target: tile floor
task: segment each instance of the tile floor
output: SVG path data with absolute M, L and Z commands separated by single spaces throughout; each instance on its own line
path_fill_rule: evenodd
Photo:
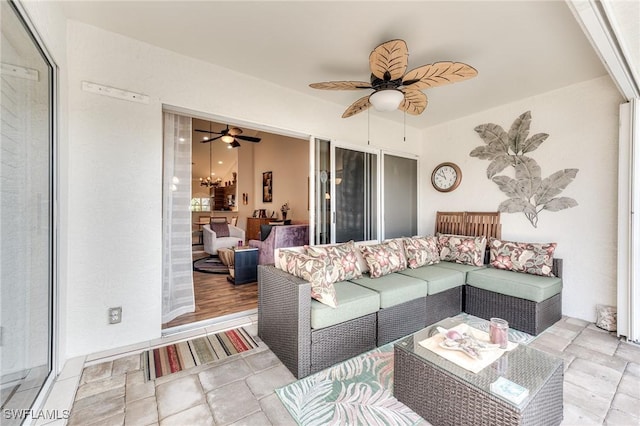
M 293 376 L 264 344 L 260 342 L 260 348 L 225 359 L 219 363 L 201 366 L 145 383 L 137 353 L 103 362 L 99 359 L 86 364 L 75 397 L 68 425 L 295 425 L 273 390 L 296 380 Z M 619 341 L 613 334 L 603 331 L 584 321 L 568 318 L 564 318 L 539 336 L 531 345 L 539 349 L 565 359 L 564 396 L 564 425 L 640 425 L 640 346 Z M 254 336 L 257 328 L 254 323 L 247 328 Z

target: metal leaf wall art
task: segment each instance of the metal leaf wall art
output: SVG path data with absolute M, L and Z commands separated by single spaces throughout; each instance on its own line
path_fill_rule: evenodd
M 487 169 L 487 177 L 497 184 L 500 190 L 510 197 L 499 205 L 498 210 L 507 213 L 523 213 L 534 227 L 537 227 L 539 215 L 543 210 L 554 212 L 577 206 L 578 204 L 573 198 L 557 196 L 574 180 L 579 169 L 566 169 L 560 170 L 543 179 L 541 168 L 535 160 L 527 155 L 538 148 L 550 135 L 543 133 L 538 133 L 529 137 L 529 132 L 531 120 L 531 112 L 527 111 L 518 117 L 507 132 L 499 125 L 491 123 L 479 125 L 474 129 L 486 144 L 471 150 L 470 156 L 491 161 Z M 515 171 L 515 178 L 504 175 L 497 175 L 511 166 Z

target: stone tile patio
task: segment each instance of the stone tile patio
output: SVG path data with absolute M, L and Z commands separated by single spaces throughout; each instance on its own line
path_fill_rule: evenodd
M 270 350 L 261 342 L 256 350 L 234 356 L 213 364 L 203 365 L 149 382 L 144 381 L 138 353 L 106 362 L 95 361 L 84 368 L 68 425 L 296 425 L 273 390 L 294 381 L 294 377 Z M 563 358 L 565 362 L 564 393 L 564 425 L 640 425 L 640 346 L 619 341 L 614 334 L 606 332 L 587 322 L 571 318 L 564 318 L 539 336 L 530 346 Z M 255 335 L 256 324 L 248 329 Z

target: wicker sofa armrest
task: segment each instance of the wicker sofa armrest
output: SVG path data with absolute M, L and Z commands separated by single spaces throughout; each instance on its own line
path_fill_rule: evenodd
M 552 273 L 557 277 L 558 277 L 562 278 L 563 272 L 563 259 L 559 258 L 554 258 L 553 260 L 552 269 Z
M 311 362 L 311 283 L 269 265 L 258 265 L 258 335 L 297 378 L 308 375 Z

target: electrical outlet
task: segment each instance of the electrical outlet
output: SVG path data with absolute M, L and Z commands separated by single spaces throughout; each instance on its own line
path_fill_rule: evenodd
M 122 318 L 122 307 L 112 307 L 114 308 L 109 308 L 108 312 L 109 318 L 109 324 L 116 324 L 121 322 Z

